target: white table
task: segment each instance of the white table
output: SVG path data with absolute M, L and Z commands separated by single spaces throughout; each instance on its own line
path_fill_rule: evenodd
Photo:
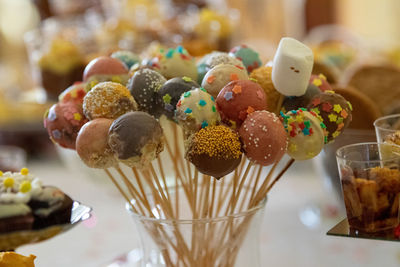
M 388 267 L 400 266 L 400 243 L 326 236 L 326 232 L 344 217 L 344 213 L 333 216 L 323 216 L 321 222 L 312 224 L 308 227 L 301 222 L 299 214 L 312 204 L 320 204 L 324 211 L 328 204 L 336 206 L 334 193 L 324 189 L 322 180 L 316 173 L 311 162 L 296 162 L 292 168 L 275 187 L 270 194 L 262 227 L 261 242 L 261 258 L 262 266 L 276 266 L 285 267 L 302 266 L 306 267 L 355 266 L 383 266 Z M 88 178 L 86 173 L 69 170 L 56 160 L 47 162 L 31 162 L 28 166 L 32 172 L 38 176 L 47 184 L 56 185 L 69 194 L 72 198 L 94 208 L 92 219 L 81 224 L 70 231 L 45 242 L 20 248 L 18 252 L 26 255 L 31 253 L 37 256 L 36 266 L 40 267 L 55 266 L 59 267 L 98 266 L 106 266 L 115 258 L 133 248 L 138 247 L 138 238 L 133 221 L 124 209 L 123 199 L 119 195 L 110 182 L 94 177 Z M 313 222 L 314 217 L 311 212 L 307 220 Z M 303 212 L 303 216 L 308 214 Z

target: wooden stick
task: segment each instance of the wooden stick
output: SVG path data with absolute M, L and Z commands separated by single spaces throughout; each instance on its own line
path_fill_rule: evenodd
M 253 171 L 248 184 L 244 193 L 244 195 L 241 202 L 240 201 L 239 212 L 243 211 L 244 204 L 251 199 L 258 185 L 258 184 L 261 174 L 263 167 L 262 165 L 258 165 L 258 168 L 253 168 Z M 250 192 L 251 191 L 252 191 L 252 193 L 251 195 Z M 248 197 L 249 193 L 250 195 L 250 197 Z
M 169 200 L 171 199 L 170 196 L 168 188 L 167 180 L 166 179 L 165 174 L 161 160 L 159 154 L 157 157 L 157 161 L 159 170 L 166 193 Z
M 275 114 L 279 116 L 282 106 L 283 102 L 285 98 L 285 96 L 281 94 L 279 97 L 277 104 L 276 111 L 275 109 Z
M 239 202 L 241 192 L 244 186 L 244 184 L 246 181 L 248 174 L 250 170 L 253 165 L 254 164 L 250 161 L 249 161 L 246 168 L 244 173 L 239 184 L 239 186 L 234 198 L 234 205 L 232 209 L 231 214 L 232 212 L 233 214 L 236 207 L 238 200 Z
M 116 187 L 121 194 L 129 204 L 134 212 L 138 213 L 137 210 L 132 203 L 131 200 L 126 194 L 112 175 L 108 169 L 104 169 L 104 170 L 110 179 Z

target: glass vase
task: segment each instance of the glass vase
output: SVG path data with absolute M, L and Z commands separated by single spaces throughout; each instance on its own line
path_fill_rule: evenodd
M 154 194 L 148 194 L 149 204 L 154 216 L 144 216 L 133 211 L 131 205 L 127 205 L 127 209 L 131 214 L 137 227 L 141 242 L 141 257 L 140 266 L 146 267 L 177 266 L 197 267 L 204 266 L 249 266 L 256 267 L 260 266 L 259 257 L 260 227 L 263 217 L 266 198 L 257 205 L 249 209 L 238 208 L 239 212 L 230 213 L 230 200 L 222 201 L 225 193 L 232 191 L 229 185 L 221 185 L 221 181 L 217 181 L 213 190 L 208 183 L 208 188 L 202 188 L 207 185 L 200 185 L 198 189 L 199 195 L 196 211 L 197 215 L 193 215 L 189 201 L 184 201 L 184 191 L 182 187 L 176 188 L 169 188 L 171 206 L 176 219 L 166 218 L 163 208 L 154 202 Z M 237 202 L 237 207 L 247 207 L 242 203 L 246 203 L 253 188 L 247 187 L 242 189 L 242 196 Z M 202 191 L 203 197 L 199 196 Z

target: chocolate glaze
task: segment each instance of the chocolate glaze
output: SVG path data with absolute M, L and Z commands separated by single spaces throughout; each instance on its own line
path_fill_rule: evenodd
M 29 214 L 10 217 L 6 218 L 2 218 L 0 221 L 0 233 L 6 233 L 16 231 L 27 230 L 31 230 L 33 225 L 34 218 L 31 212 Z
M 112 150 L 117 154 L 119 159 L 123 160 L 142 155 L 142 148 L 147 144 L 151 142 L 158 144 L 163 134 L 162 128 L 157 120 L 146 112 L 136 111 L 124 114 L 114 121 L 111 126 L 109 132 L 109 144 Z
M 185 81 L 185 79 L 178 77 L 169 80 L 162 86 L 158 92 L 157 105 L 163 108 L 163 114 L 167 116 L 171 121 L 174 117 L 176 106 L 182 94 L 193 89 L 201 87 L 195 81 L 189 80 Z M 169 95 L 170 99 L 169 103 L 165 101 L 165 96 Z

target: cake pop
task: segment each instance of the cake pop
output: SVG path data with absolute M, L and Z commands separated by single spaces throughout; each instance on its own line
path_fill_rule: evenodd
M 85 88 L 86 84 L 81 82 L 77 82 L 70 86 L 59 95 L 59 102 L 67 102 L 72 101 L 76 103 L 77 104 L 82 105 L 83 103 L 83 99 L 86 94 L 86 92 Z
M 287 154 L 296 160 L 305 160 L 310 159 L 318 155 L 324 146 L 325 134 L 323 129 L 325 126 L 313 112 L 309 112 L 305 109 L 292 110 L 285 114 L 281 113 L 283 124 L 288 135 L 288 143 Z
M 209 126 L 213 126 L 220 122 L 220 117 L 218 112 L 217 112 L 214 98 L 209 94 L 202 88 L 197 88 L 183 93 L 179 101 L 176 106 L 176 113 L 175 115 L 176 119 L 183 128 L 186 133 L 192 133 L 197 131 L 202 128 Z
M 242 61 L 248 73 L 250 73 L 255 69 L 261 66 L 262 62 L 257 52 L 245 45 L 240 45 L 235 47 L 230 50 L 229 55 L 234 57 Z
M 267 103 L 267 110 L 271 112 L 276 112 L 279 99 L 281 95 L 275 88 L 272 82 L 271 75 L 272 71 L 272 67 L 270 66 L 263 66 L 261 67 L 256 69 L 252 71 L 249 78 L 256 82 L 261 86 L 265 93 L 267 97 L 266 99 Z
M 164 138 L 162 129 L 158 121 L 150 115 L 144 112 L 139 111 L 135 111 L 124 114 L 113 122 L 109 130 L 109 137 L 108 142 L 112 150 L 118 159 L 123 163 L 131 167 L 142 167 L 147 165 L 162 152 L 164 143 Z
M 194 81 L 188 77 L 177 77 L 167 81 L 159 90 L 157 96 L 157 103 L 163 110 L 163 114 L 167 116 L 169 119 L 173 120 L 174 118 L 176 106 L 182 94 L 195 88 L 201 87 Z
M 130 51 L 122 50 L 112 53 L 110 57 L 115 58 L 123 62 L 127 67 L 129 69 L 134 65 L 141 62 L 141 61 L 140 57 L 136 54 Z
M 326 134 L 327 138 L 326 142 L 330 142 L 338 136 L 348 126 L 352 119 L 352 107 L 350 103 L 344 98 L 340 95 L 332 91 L 326 91 L 313 97 L 308 105 L 308 109 L 319 115 L 326 126 L 327 133 Z
M 327 78 L 322 74 L 317 74 L 319 75 L 312 74 L 310 78 L 309 85 L 311 84 L 319 88 L 321 92 L 327 91 L 331 91 L 332 89 L 332 88 L 327 80 Z
M 280 93 L 286 96 L 300 96 L 304 94 L 307 88 L 313 67 L 313 54 L 310 48 L 298 41 L 292 38 L 285 37 L 281 39 L 274 58 L 272 73 L 272 80 L 275 87 Z
M 159 72 L 168 79 L 171 79 L 175 77 L 189 77 L 195 81 L 197 81 L 197 77 L 198 77 L 196 64 L 194 58 L 181 46 L 179 46 L 175 49 L 161 50 L 159 55 L 152 59 L 150 63 L 151 67 L 155 70 Z
M 205 76 L 202 82 L 202 87 L 211 95 L 216 98 L 221 89 L 227 84 L 232 81 L 237 80 L 248 80 L 248 75 L 245 70 L 233 65 L 227 64 L 220 64 L 213 68 L 208 71 Z
M 223 52 L 215 52 L 210 55 L 205 62 L 206 66 L 207 66 L 208 70 L 218 65 L 223 64 L 227 64 L 236 66 L 245 70 L 246 69 L 241 60 L 239 60 L 236 58 L 231 56 L 227 53 Z
M 103 118 L 100 118 L 87 122 L 81 129 L 78 134 L 76 141 L 76 150 L 81 159 L 88 167 L 92 168 L 96 168 L 105 169 L 117 165 L 117 161 L 114 156 L 113 152 L 108 144 L 108 132 L 113 120 Z
M 129 80 L 127 87 L 131 94 L 137 102 L 139 109 L 157 117 L 161 114 L 162 109 L 156 102 L 156 94 L 164 83 L 167 81 L 161 74 L 153 70 L 146 68 L 139 70 L 135 72 L 134 76 Z
M 239 134 L 243 143 L 244 152 L 248 159 L 257 164 L 264 166 L 270 165 L 280 159 L 285 153 L 287 145 L 287 137 L 285 129 L 278 117 L 273 113 L 263 110 L 265 111 L 256 111 L 250 114 L 239 129 Z
M 238 128 L 246 118 L 247 115 L 257 110 L 263 110 L 267 109 L 266 100 L 266 96 L 262 88 L 256 83 L 252 81 L 248 80 L 240 80 L 236 81 L 233 81 L 226 85 L 220 92 L 216 100 L 218 110 L 221 116 L 222 121 L 234 128 Z
M 135 101 L 126 87 L 118 83 L 110 82 L 102 82 L 97 85 L 90 90 L 84 98 L 83 108 L 85 116 L 91 120 L 97 118 L 105 118 L 114 119 L 129 111 L 137 110 L 137 105 Z
M 128 73 L 128 69 L 124 63 L 119 60 L 115 58 L 105 56 L 101 56 L 90 61 L 88 65 L 85 68 L 83 76 L 83 81 L 87 83 L 87 89 L 91 88 L 100 82 L 109 81 L 120 83 L 124 85 L 126 84 L 129 78 Z
M 197 80 L 199 84 L 202 84 L 203 79 L 206 74 L 209 70 L 209 68 L 206 62 L 209 58 L 221 52 L 214 51 L 210 53 L 205 55 L 197 62 L 198 80 Z
M 296 97 L 297 96 L 286 96 L 282 104 L 282 108 L 281 109 L 284 113 L 292 110 L 296 110 L 300 108 L 304 108 L 307 107 L 313 97 L 321 93 L 321 90 L 316 86 L 312 83 L 311 82 L 308 86 L 306 91 L 304 95 Z
M 60 103 L 53 105 L 45 115 L 44 118 L 44 127 L 46 128 L 51 140 L 56 143 L 65 148 L 75 149 L 75 144 L 78 132 L 81 128 L 87 121 L 86 117 L 83 114 L 82 107 L 71 101 L 70 102 Z
M 190 162 L 194 164 L 201 173 L 212 176 L 218 179 L 231 172 L 237 167 L 241 160 L 241 144 L 237 133 L 227 127 L 222 125 L 216 126 L 209 126 L 202 129 L 190 137 L 187 141 L 187 146 L 186 157 Z

